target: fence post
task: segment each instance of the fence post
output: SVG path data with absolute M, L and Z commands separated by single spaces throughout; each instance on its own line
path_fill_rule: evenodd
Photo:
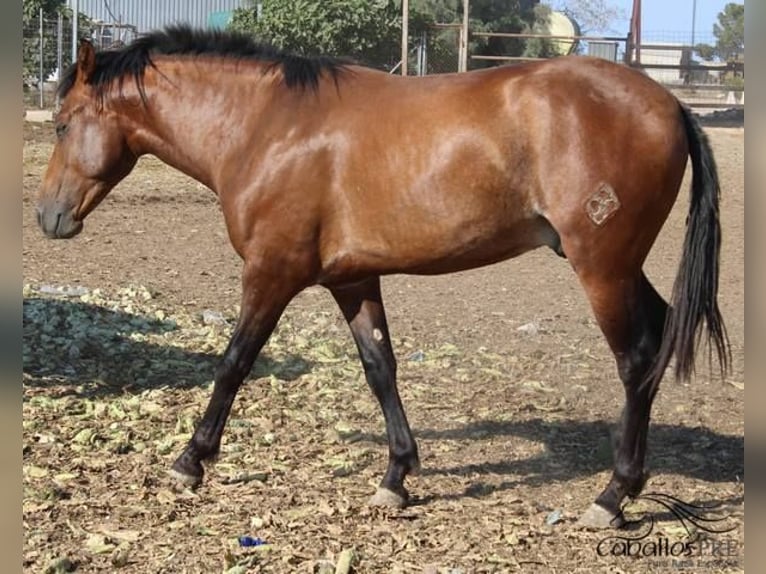
M 402 0 L 402 23 L 401 58 L 402 56 L 401 65 L 401 75 L 405 77 L 408 73 L 408 35 L 409 4 L 408 0 Z
M 459 38 L 459 57 L 458 72 L 467 72 L 468 53 L 469 17 L 470 4 L 469 0 L 463 0 L 463 20 Z
M 77 62 L 78 38 L 79 10 L 79 0 L 73 0 L 72 3 L 72 61 L 73 63 Z
M 43 8 L 41 7 L 39 11 L 39 105 L 40 109 L 44 109 L 44 47 L 43 45 L 44 41 L 43 18 Z
M 421 33 L 417 49 L 417 67 L 418 65 L 417 74 L 419 76 L 423 76 L 427 74 L 426 65 L 426 33 L 425 31 Z
M 62 13 L 63 12 L 59 11 L 57 17 L 57 86 L 61 79 L 63 64 L 63 18 Z

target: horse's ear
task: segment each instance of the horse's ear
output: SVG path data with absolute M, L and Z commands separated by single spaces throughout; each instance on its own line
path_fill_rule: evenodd
M 85 83 L 89 81 L 95 67 L 95 50 L 91 42 L 85 39 L 81 39 L 79 43 L 77 58 L 77 79 L 82 82 Z

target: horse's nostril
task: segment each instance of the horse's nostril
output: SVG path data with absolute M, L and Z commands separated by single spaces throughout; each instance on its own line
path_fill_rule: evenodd
M 42 211 L 39 207 L 36 211 L 37 220 L 38 226 L 42 226 L 42 217 L 43 219 L 42 212 Z

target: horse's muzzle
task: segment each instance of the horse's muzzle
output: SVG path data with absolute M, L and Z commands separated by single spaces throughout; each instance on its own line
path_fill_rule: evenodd
M 45 234 L 48 238 L 59 239 L 67 239 L 75 236 L 80 233 L 83 227 L 82 221 L 74 220 L 74 209 L 68 206 L 59 203 L 55 203 L 51 205 L 42 205 L 38 206 L 37 213 L 38 223 Z

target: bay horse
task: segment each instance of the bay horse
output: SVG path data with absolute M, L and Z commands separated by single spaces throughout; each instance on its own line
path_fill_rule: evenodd
M 621 501 L 642 491 L 650 410 L 660 381 L 673 356 L 677 379 L 690 379 L 703 332 L 726 374 L 730 358 L 729 343 L 717 302 L 720 245 L 719 182 L 710 145 L 693 116 L 672 94 L 638 71 L 599 59 L 572 57 L 458 74 L 403 78 L 331 58 L 292 55 L 238 34 L 173 26 L 147 35 L 118 50 L 98 52 L 85 40 L 59 87 L 59 109 L 55 116 L 56 143 L 39 192 L 38 222 L 47 237 L 70 238 L 82 231 L 84 219 L 134 167 L 140 155 L 151 154 L 210 188 L 218 196 L 232 246 L 243 261 L 241 313 L 216 374 L 213 395 L 187 446 L 172 465 L 171 474 L 193 488 L 203 481 L 203 462 L 215 456 L 236 393 L 290 300 L 308 286 L 321 285 L 330 291 L 351 329 L 369 385 L 382 408 L 389 446 L 388 466 L 371 504 L 401 507 L 409 500 L 404 478 L 419 468 L 419 454 L 396 386 L 396 364 L 381 296 L 380 277 L 387 274 L 441 274 L 488 265 L 545 245 L 567 258 L 580 281 L 615 358 L 626 398 L 614 448 L 614 467 L 610 482 L 581 517 L 581 524 L 595 528 L 621 525 Z M 668 305 L 646 278 L 641 267 L 677 197 L 689 156 L 693 169 L 690 206 L 680 266 Z

